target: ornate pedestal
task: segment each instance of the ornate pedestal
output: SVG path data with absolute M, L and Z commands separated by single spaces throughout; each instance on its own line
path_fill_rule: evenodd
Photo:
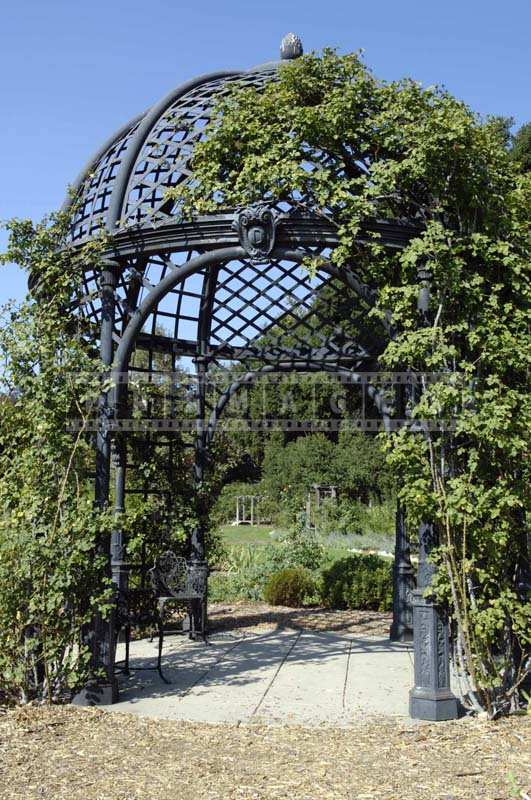
M 414 654 L 415 684 L 410 693 L 409 709 L 411 718 L 436 721 L 454 719 L 458 717 L 458 707 L 457 700 L 450 688 L 448 633 L 447 624 L 437 606 L 424 598 L 422 590 L 414 590 L 413 595 Z
M 454 719 L 458 717 L 458 703 L 450 688 L 448 625 L 447 620 L 443 612 L 431 599 L 424 596 L 426 590 L 431 584 L 435 568 L 428 558 L 436 544 L 436 533 L 433 525 L 424 522 L 419 528 L 419 550 L 418 587 L 413 593 L 414 660 L 415 685 L 410 692 L 410 714 L 412 718 L 436 721 Z

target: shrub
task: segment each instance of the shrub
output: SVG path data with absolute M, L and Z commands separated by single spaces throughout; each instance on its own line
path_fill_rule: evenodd
M 264 591 L 264 598 L 270 605 L 279 605 L 291 607 L 298 607 L 308 604 L 308 600 L 315 592 L 315 583 L 311 575 L 306 569 L 298 567 L 299 568 L 287 568 L 271 576 L 266 585 Z
M 396 503 L 396 497 L 390 497 L 382 503 L 376 503 L 371 506 L 360 505 L 358 508 L 360 515 L 360 521 L 362 529 L 365 533 L 373 534 L 377 536 L 390 537 L 394 539 L 395 527 Z
M 258 601 L 262 599 L 264 579 L 262 573 L 254 569 L 241 573 L 213 573 L 209 580 L 208 589 L 208 598 L 211 603 L 220 603 L 234 602 L 240 600 Z
M 339 560 L 323 571 L 320 589 L 321 602 L 329 608 L 370 609 L 368 610 L 389 611 L 392 607 L 392 568 L 390 563 L 375 555 L 355 554 Z
M 323 559 L 323 549 L 312 532 L 299 526 L 292 529 L 277 543 L 258 547 L 237 545 L 227 548 L 224 556 L 218 564 L 226 574 L 213 576 L 209 583 L 209 597 L 212 602 L 243 600 L 263 600 L 265 586 L 272 575 L 281 571 L 290 569 L 319 570 Z

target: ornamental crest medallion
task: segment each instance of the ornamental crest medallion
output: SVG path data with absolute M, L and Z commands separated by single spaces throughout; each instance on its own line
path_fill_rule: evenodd
M 280 216 L 276 210 L 263 203 L 259 203 L 237 211 L 232 227 L 237 231 L 241 245 L 253 263 L 259 263 L 267 260 L 274 247 L 275 241 L 276 229 Z

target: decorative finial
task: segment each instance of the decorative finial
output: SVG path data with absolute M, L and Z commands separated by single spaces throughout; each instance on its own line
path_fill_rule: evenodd
M 287 33 L 282 40 L 280 50 L 280 55 L 282 60 L 289 60 L 299 58 L 303 53 L 303 48 L 301 40 L 295 33 Z

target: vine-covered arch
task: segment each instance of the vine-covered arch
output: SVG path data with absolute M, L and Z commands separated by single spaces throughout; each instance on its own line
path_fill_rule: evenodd
M 78 248 L 106 230 L 109 244 L 100 270 L 86 271 L 79 309 L 91 326 L 113 386 L 101 397 L 96 445 L 96 501 L 101 508 L 108 504 L 112 477 L 117 522 L 110 541 L 109 562 L 117 592 L 127 592 L 129 573 L 127 538 L 120 521 L 127 499 L 129 433 L 135 430 L 129 409 L 131 371 L 141 369 L 150 378 L 160 371 L 155 362 L 160 357 L 171 374 L 184 359 L 193 377 L 194 426 L 190 441 L 195 454 L 193 478 L 199 495 L 216 426 L 230 401 L 240 388 L 268 374 L 291 372 L 326 372 L 358 384 L 380 369 L 379 358 L 393 334 L 392 320 L 369 315 L 378 295 L 375 287 L 360 279 L 354 263 L 338 269 L 329 256 L 339 243 L 336 228 L 322 215 L 301 211 L 297 202 L 276 203 L 269 197 L 246 207 L 185 219 L 180 204 L 167 192 L 193 180 L 193 156 L 220 98 L 227 97 L 235 86 L 260 88 L 276 78 L 279 64 L 267 64 L 249 71 L 217 73 L 188 82 L 123 127 L 96 155 L 75 186 L 71 245 Z M 416 687 L 412 696 L 412 714 L 429 718 L 447 718 L 456 715 L 456 702 L 449 689 L 447 631 L 444 619 L 420 591 L 416 604 Z M 399 508 L 397 522 L 393 637 L 401 640 L 411 637 L 412 572 L 403 515 Z M 377 233 L 380 246 L 394 252 L 404 247 L 418 231 L 416 220 L 373 220 L 361 225 L 356 239 L 361 250 L 369 247 Z M 102 701 L 116 698 L 117 687 L 114 668 L 115 633 L 112 618 L 110 626 L 94 625 L 94 662 L 104 664 L 109 682 L 95 693 Z M 187 543 L 190 569 L 203 574 L 207 568 L 204 535 L 200 518 Z M 239 371 L 225 390 L 215 393 L 206 391 L 210 373 L 229 364 Z M 391 411 L 377 386 L 369 385 L 368 392 L 386 423 Z M 302 53 L 298 39 L 289 36 L 282 46 L 284 61 Z M 169 424 L 154 426 L 171 446 L 175 413 Z M 194 604 L 198 625 L 204 622 L 206 595 Z M 94 701 L 94 691 L 80 695 L 80 702 Z M 314 157 L 326 163 L 330 156 L 321 152 Z

